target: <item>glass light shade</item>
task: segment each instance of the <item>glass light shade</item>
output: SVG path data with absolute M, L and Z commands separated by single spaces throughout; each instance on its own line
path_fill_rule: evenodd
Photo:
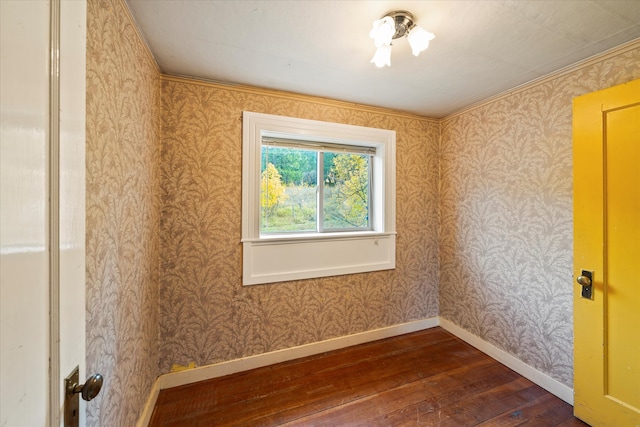
M 391 49 L 391 45 L 380 45 L 377 49 L 371 61 L 373 63 L 380 68 L 386 66 L 384 65 L 390 66 Z
M 430 40 L 434 39 L 435 35 L 425 30 L 419 26 L 414 26 L 407 37 L 412 50 L 413 56 L 418 56 L 420 52 L 428 48 Z
M 392 18 L 386 15 L 383 19 L 377 20 L 373 22 L 373 27 L 369 34 L 369 36 L 375 41 L 375 46 L 379 48 L 383 45 L 391 45 L 392 38 L 395 33 L 395 24 Z

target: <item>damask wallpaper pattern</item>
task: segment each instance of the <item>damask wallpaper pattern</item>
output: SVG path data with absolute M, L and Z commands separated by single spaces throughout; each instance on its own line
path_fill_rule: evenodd
M 106 379 L 101 393 L 87 405 L 87 424 L 93 426 L 134 426 L 158 374 L 158 266 L 160 201 L 159 191 L 160 127 L 160 73 L 131 20 L 123 3 L 110 0 L 88 0 L 87 6 L 86 222 L 87 373 L 100 372 Z
M 173 364 L 185 365 L 193 361 L 199 366 L 290 347 L 434 316 L 438 313 L 437 283 L 438 279 L 438 152 L 439 124 L 434 120 L 296 95 L 204 83 L 191 80 L 164 78 L 162 98 L 162 184 L 160 326 L 160 372 L 168 372 Z M 397 269 L 387 271 L 247 287 L 242 287 L 241 215 L 242 114 L 243 110 L 395 130 L 397 134 Z
M 572 292 L 576 291 L 572 277 L 573 250 L 572 195 L 572 99 L 580 95 L 640 78 L 640 47 L 625 52 L 502 98 L 466 112 L 443 120 L 440 159 L 441 180 L 440 281 L 439 289 L 440 315 L 466 330 L 503 349 L 530 365 L 571 387 L 573 383 L 573 323 Z

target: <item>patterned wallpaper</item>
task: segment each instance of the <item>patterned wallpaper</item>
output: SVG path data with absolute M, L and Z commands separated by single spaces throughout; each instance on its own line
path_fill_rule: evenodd
M 440 285 L 439 289 L 440 315 L 466 330 L 503 349 L 568 386 L 573 387 L 573 353 L 572 292 L 576 291 L 572 277 L 573 248 L 572 195 L 572 98 L 583 94 L 640 78 L 640 46 L 635 48 L 457 115 L 443 120 L 440 159 L 441 176 Z
M 158 374 L 158 267 L 160 196 L 159 190 L 160 128 L 160 74 L 131 21 L 123 2 L 108 0 L 89 0 L 87 4 L 87 45 L 86 190 L 87 372 L 100 372 L 105 378 L 103 390 L 95 399 L 87 404 L 87 423 L 92 426 L 134 426 Z
M 572 97 L 640 77 L 640 47 L 629 49 L 582 68 L 439 121 L 328 100 L 248 88 L 210 84 L 160 75 L 122 0 L 88 0 L 87 89 L 87 370 L 106 375 L 104 391 L 88 405 L 88 425 L 127 426 L 136 423 L 157 374 L 168 372 L 174 363 L 203 365 L 430 317 L 438 314 L 568 385 L 572 385 L 572 299 L 571 101 Z M 397 266 L 396 270 L 247 287 L 241 287 L 241 114 L 243 110 L 397 130 Z
M 162 98 L 162 185 L 160 321 L 160 372 L 168 372 L 173 364 L 185 365 L 193 361 L 199 366 L 285 348 L 438 315 L 438 153 L 439 123 L 433 120 L 313 98 L 171 78 L 164 78 Z M 396 270 L 247 287 L 241 285 L 242 261 L 241 242 L 241 180 L 242 110 L 396 130 L 397 134 L 397 266 Z

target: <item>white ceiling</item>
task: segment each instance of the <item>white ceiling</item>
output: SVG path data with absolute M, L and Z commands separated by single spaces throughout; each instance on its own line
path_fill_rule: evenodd
M 128 5 L 163 73 L 287 91 L 388 108 L 439 118 L 621 44 L 640 37 L 640 0 L 612 1 L 589 0 L 441 1 L 385 1 L 373 0 L 351 1 L 305 0 L 298 1 L 156 0 L 127 0 Z M 413 56 L 405 39 L 395 39 L 390 67 L 379 69 L 369 62 L 376 48 L 368 35 L 372 22 L 392 10 L 409 10 L 415 17 L 416 23 L 436 35 L 429 48 L 418 57 Z

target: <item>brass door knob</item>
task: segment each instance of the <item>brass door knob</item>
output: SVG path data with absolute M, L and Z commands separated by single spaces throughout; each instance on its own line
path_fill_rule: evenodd
M 582 275 L 577 278 L 578 285 L 579 284 L 584 287 L 587 287 L 592 285 L 592 282 L 590 278 L 586 276 Z

